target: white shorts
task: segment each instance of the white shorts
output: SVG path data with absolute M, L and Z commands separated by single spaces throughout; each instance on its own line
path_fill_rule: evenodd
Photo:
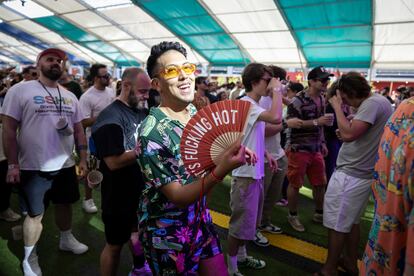
M 371 185 L 374 179 L 362 179 L 351 176 L 341 171 L 335 171 L 330 179 L 324 200 L 324 206 L 323 225 L 328 228 L 343 233 L 348 233 L 351 231 L 353 224 L 359 224 L 360 218 L 365 210 L 371 191 Z

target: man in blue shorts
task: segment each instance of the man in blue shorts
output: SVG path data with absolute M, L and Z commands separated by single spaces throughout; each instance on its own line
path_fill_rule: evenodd
M 3 142 L 8 163 L 7 182 L 17 186 L 21 197 L 27 207 L 28 215 L 25 219 L 23 225 L 24 248 L 23 271 L 25 276 L 41 275 L 35 248 L 42 231 L 42 219 L 49 200 L 55 204 L 55 221 L 61 232 L 59 249 L 77 254 L 85 253 L 89 248 L 75 239 L 71 232 L 72 211 L 71 204 L 79 200 L 78 182 L 72 153 L 75 143 L 80 156 L 79 170 L 83 177 L 86 173 L 86 140 L 81 122 L 82 118 L 76 96 L 58 84 L 58 80 L 62 74 L 66 55 L 62 50 L 50 48 L 41 52 L 37 58 L 37 66 L 40 73 L 39 79 L 20 83 L 12 87 L 6 95 L 2 111 L 4 128 L 3 133 Z

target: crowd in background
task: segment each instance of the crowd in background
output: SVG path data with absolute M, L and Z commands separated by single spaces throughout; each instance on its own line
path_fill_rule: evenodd
M 266 84 L 262 90 L 268 86 L 279 91 L 272 96 L 282 95 L 284 106 L 280 105 L 280 121 L 270 118 L 254 118 L 252 125 L 258 120 L 266 124 L 277 123 L 279 129 L 269 136 L 270 128 L 262 131 L 263 142 L 270 136 L 275 139 L 271 149 L 266 149 L 267 167 L 266 174 L 271 176 L 263 198 L 257 199 L 266 205 L 266 200 L 270 201 L 270 212 L 274 204 L 285 206 L 289 209 L 288 221 L 293 228 L 285 231 L 305 231 L 306 221 L 303 225 L 299 219 L 297 207 L 298 191 L 303 184 L 304 175 L 307 175 L 313 187 L 315 202 L 314 222 L 322 223 L 331 230 L 328 261 L 318 275 L 331 275 L 332 267 L 336 267 L 348 233 L 353 233 L 353 225 L 359 223 L 360 210 L 355 210 L 355 217 L 346 229 L 337 226 L 324 208 L 335 214 L 337 208 L 331 201 L 323 203 L 327 183 L 345 181 L 346 175 L 338 181 L 337 161 L 345 167 L 349 165 L 344 158 L 351 158 L 355 162 L 361 162 L 356 155 L 349 152 L 341 152 L 341 147 L 351 151 L 359 148 L 349 146 L 353 141 L 357 141 L 361 136 L 349 138 L 342 131 L 342 137 L 338 130 L 344 131 L 351 127 L 354 116 L 359 119 L 358 107 L 372 92 L 367 82 L 357 73 L 349 73 L 330 84 L 331 75 L 322 67 L 318 67 L 311 71 L 306 84 L 286 80 L 286 71 L 276 66 L 268 66 L 260 65 L 255 69 L 263 71 L 260 81 L 264 80 Z M 82 122 L 88 142 L 88 153 L 97 157 L 101 155 L 91 148 L 93 143 L 92 132 L 99 114 L 114 102 L 116 98 L 126 96 L 125 79 L 119 80 L 114 79 L 105 65 L 98 64 L 91 67 L 85 78 L 74 77 L 65 69 L 57 82 L 75 95 L 80 101 L 80 108 L 86 117 Z M 271 223 L 267 214 L 269 207 L 261 206 L 263 210 L 264 220 L 255 221 L 253 237 L 244 239 L 229 234 L 229 241 L 232 252 L 228 255 L 227 263 L 231 275 L 241 275 L 236 265 L 259 269 L 266 267 L 263 261 L 247 255 L 245 245 L 238 240 L 251 240 L 258 246 L 268 246 L 269 242 L 262 232 L 281 233 L 282 229 Z M 244 85 L 247 81 L 241 80 L 220 85 L 214 79 L 199 75 L 195 80 L 195 94 L 192 103 L 197 110 L 216 102 L 228 99 L 237 100 L 248 100 L 254 89 Z M 19 74 L 14 68 L 0 69 L 0 107 L 10 88 L 19 83 L 38 79 L 40 74 L 36 66 L 26 66 Z M 365 269 L 382 269 L 390 263 L 381 263 L 377 255 L 382 254 L 389 257 L 384 250 L 393 247 L 383 240 L 371 236 L 364 257 Z M 394 92 L 387 87 L 378 92 L 378 102 L 383 104 L 381 96 L 385 97 L 394 111 L 401 105 L 408 110 L 406 100 L 414 97 L 414 86 L 400 86 Z M 138 109 L 144 110 L 147 115 L 150 108 L 159 106 L 161 99 L 160 91 L 149 87 L 149 79 L 145 79 L 146 88 L 142 88 L 144 96 L 136 103 Z M 375 153 L 393 142 L 392 133 L 386 132 L 390 139 L 379 142 L 384 127 L 390 127 L 390 122 L 384 125 L 391 114 L 391 109 L 386 109 L 385 116 L 378 127 Z M 99 209 L 94 203 L 91 188 L 86 185 L 82 208 L 89 213 L 96 213 Z M 18 220 L 21 216 L 9 208 L 9 204 L 2 204 L 1 218 L 10 221 Z M 344 269 L 354 276 L 358 271 L 355 257 L 346 255 Z M 100 258 L 117 259 L 111 255 L 119 254 L 120 248 L 114 248 L 107 244 Z M 265 103 L 260 103 L 259 113 L 275 109 L 276 104 L 274 98 Z M 350 99 L 349 103 L 339 100 L 339 91 L 349 91 Z M 389 177 L 389 168 L 381 163 L 377 168 Z M 367 94 L 361 98 L 354 87 L 368 89 Z M 309 92 L 319 101 L 311 110 L 306 108 L 315 103 L 310 99 Z M 232 213 L 245 208 L 240 201 L 236 207 L 232 206 Z M 241 181 L 241 176 L 233 171 L 233 182 Z M 107 141 L 98 138 L 98 152 Z M 394 256 L 391 261 L 395 268 L 402 269 Z M 386 220 L 386 214 L 382 217 L 376 217 L 376 222 L 382 224 L 381 219 Z M 404 239 L 398 236 L 399 250 L 404 248 L 401 244 Z M 232 225 L 230 231 L 240 231 L 239 226 Z M 404 226 L 400 230 L 406 227 L 399 213 L 399 224 Z M 373 112 L 373 103 L 364 112 Z M 400 170 L 399 173 L 407 179 L 407 172 Z M 298 173 L 298 166 L 309 169 Z M 362 135 L 370 126 L 362 126 Z M 329 195 L 338 195 L 338 191 L 329 191 Z M 407 205 L 412 204 L 412 198 L 403 203 Z M 260 91 L 252 94 L 260 99 Z M 381 185 L 383 181 L 377 177 L 375 181 Z M 378 234 L 374 224 L 372 235 Z M 341 245 L 331 245 L 341 239 Z M 397 111 L 394 116 L 400 116 L 402 111 Z M 376 125 L 375 117 L 370 125 Z M 136 75 L 145 74 L 139 70 Z M 367 178 L 361 172 L 361 179 Z M 112 170 L 108 165 L 107 174 Z M 385 154 L 380 154 L 381 158 L 386 158 Z M 134 150 L 135 144 L 128 149 Z M 142 248 L 135 251 L 142 253 Z M 358 171 L 352 167 L 351 172 Z M 270 194 L 273 189 L 278 192 Z M 366 188 L 364 195 L 369 194 Z M 374 247 L 372 243 L 382 247 Z M 9 198 L 1 199 L 8 202 Z M 348 84 L 343 83 L 348 78 Z M 355 104 L 355 99 L 361 100 Z M 237 216 L 247 215 L 237 213 Z M 390 226 L 390 232 L 395 230 Z M 340 233 L 346 233 L 344 238 Z M 125 241 L 116 243 L 122 245 Z M 133 254 L 136 259 L 139 254 Z M 373 156 L 372 150 L 368 155 Z M 105 91 L 105 95 L 98 91 Z M 306 158 L 309 162 L 303 163 Z M 369 200 L 364 197 L 362 201 Z M 371 264 L 375 260 L 376 264 Z

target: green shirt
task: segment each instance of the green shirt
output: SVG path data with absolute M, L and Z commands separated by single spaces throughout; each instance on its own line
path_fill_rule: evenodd
M 169 118 L 158 108 L 151 108 L 150 113 L 140 126 L 139 133 L 139 140 L 141 152 L 138 157 L 138 162 L 143 172 L 145 184 L 145 187 L 140 200 L 139 210 L 140 222 L 145 225 L 151 220 L 155 220 L 159 218 L 179 219 L 192 220 L 195 211 L 194 208 L 197 202 L 188 206 L 187 210 L 178 208 L 172 203 L 165 196 L 159 189 L 164 186 L 176 180 L 183 185 L 190 183 L 194 180 L 186 171 L 180 153 L 180 141 L 184 127 L 179 121 Z M 197 111 L 191 103 L 188 108 L 192 117 Z

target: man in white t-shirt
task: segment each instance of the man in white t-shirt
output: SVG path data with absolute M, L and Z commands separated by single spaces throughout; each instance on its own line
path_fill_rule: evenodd
M 5 152 L 8 162 L 7 181 L 18 188 L 21 198 L 24 202 L 28 212 L 23 224 L 24 247 L 25 251 L 23 262 L 24 275 L 41 275 L 35 248 L 42 231 L 42 217 L 50 199 L 55 205 L 55 221 L 60 231 L 59 250 L 70 251 L 75 254 L 81 254 L 87 251 L 88 247 L 75 239 L 71 232 L 72 209 L 70 205 L 79 200 L 79 191 L 74 159 L 72 153 L 75 143 L 80 157 L 79 170 L 82 177 L 87 173 L 86 156 L 86 140 L 81 122 L 83 118 L 79 108 L 78 101 L 74 94 L 59 86 L 57 81 L 62 73 L 66 54 L 59 49 L 49 48 L 38 54 L 37 65 L 40 75 L 39 79 L 20 83 L 12 87 L 8 92 L 5 98 L 2 110 L 3 120 L 3 140 Z
M 262 212 L 263 200 L 263 185 L 265 156 L 273 169 L 277 167 L 276 161 L 265 151 L 265 122 L 274 123 L 281 123 L 282 115 L 282 97 L 279 89 L 281 85 L 277 79 L 272 77 L 273 74 L 270 68 L 262 64 L 256 63 L 251 63 L 244 70 L 242 76 L 243 83 L 246 89 L 246 96 L 240 99 L 251 103 L 251 107 L 245 134 L 241 143 L 256 153 L 258 161 L 254 166 L 244 165 L 232 171 L 231 193 L 230 206 L 232 212 L 229 225 L 228 244 L 228 259 L 227 263 L 230 276 L 234 275 L 241 276 L 237 266 L 257 269 L 265 268 L 265 262 L 247 255 L 245 244 L 246 241 L 255 239 L 256 233 L 256 229 L 261 220 L 260 217 Z M 259 106 L 259 101 L 262 96 L 266 96 L 272 92 L 272 102 L 269 110 L 266 110 Z
M 94 85 L 89 88 L 81 97 L 79 101 L 80 107 L 84 117 L 82 124 L 86 131 L 86 136 L 89 148 L 89 153 L 91 154 L 91 158 L 94 158 L 96 150 L 91 139 L 91 126 L 95 123 L 96 119 L 102 110 L 108 106 L 114 100 L 114 91 L 109 87 L 110 81 L 110 75 L 108 72 L 106 65 L 100 64 L 93 64 L 90 70 L 89 79 L 93 80 Z M 92 197 L 92 190 L 85 181 L 85 197 L 82 203 L 83 209 L 88 213 L 97 213 L 97 208 Z

